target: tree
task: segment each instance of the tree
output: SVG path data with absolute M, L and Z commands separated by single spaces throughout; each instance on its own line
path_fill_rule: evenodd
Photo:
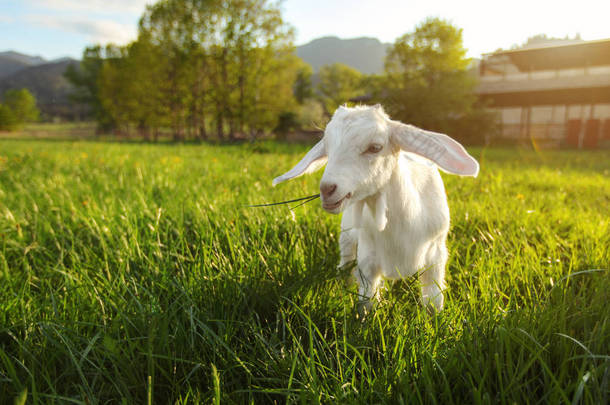
M 15 130 L 18 126 L 18 124 L 13 112 L 9 107 L 3 104 L 0 104 L 0 131 L 11 131 Z
M 147 34 L 163 55 L 166 66 L 166 77 L 161 83 L 166 85 L 165 101 L 169 107 L 173 131 L 180 131 L 180 125 L 196 125 L 200 128 L 199 133 L 205 133 L 205 117 L 210 117 L 214 122 L 219 139 L 224 138 L 227 128 L 229 138 L 234 138 L 237 133 L 249 132 L 253 134 L 274 127 L 283 108 L 292 103 L 292 84 L 296 75 L 292 42 L 292 31 L 282 20 L 280 10 L 266 0 L 203 1 L 199 0 L 167 0 L 148 7 L 140 22 L 140 35 Z
M 463 139 L 469 135 L 465 133 L 456 134 L 455 128 L 464 128 L 464 125 L 458 125 L 459 120 L 471 122 L 470 130 L 483 131 L 490 121 L 478 105 L 475 93 L 476 79 L 467 71 L 471 61 L 466 56 L 466 50 L 463 46 L 462 37 L 462 30 L 441 19 L 429 18 L 417 26 L 414 32 L 406 34 L 396 40 L 389 52 L 385 62 L 386 81 L 384 90 L 380 97 L 392 117 L 424 128 L 441 132 L 449 132 L 454 136 Z M 481 127 L 473 126 L 475 122 L 481 122 Z
M 3 102 L 0 106 L 0 130 L 13 130 L 18 128 L 27 122 L 38 121 L 40 113 L 36 105 L 36 98 L 26 89 L 13 89 L 5 91 L 3 98 Z
M 208 16 L 201 11 L 213 5 L 213 1 L 184 0 L 184 1 L 172 0 L 158 2 L 147 7 L 140 20 L 138 42 L 145 42 L 150 44 L 151 49 L 158 55 L 159 81 L 155 82 L 155 92 L 160 93 L 160 102 L 164 105 L 168 124 L 172 130 L 174 140 L 184 140 L 187 126 L 192 93 L 191 88 L 193 82 L 191 75 L 195 61 L 193 57 L 193 51 L 197 46 L 197 29 L 205 30 L 208 23 Z
M 15 118 L 18 123 L 23 123 L 37 121 L 39 118 L 40 113 L 36 105 L 36 100 L 29 90 L 24 88 L 17 90 L 15 89 L 6 91 L 4 95 L 4 104 L 12 110 Z
M 293 92 L 296 100 L 299 105 L 305 104 L 305 101 L 313 97 L 314 93 L 312 84 L 312 80 L 313 70 L 309 64 L 303 63 L 299 69 L 298 68 L 296 79 L 293 88 Z
M 115 133 L 128 134 L 130 125 L 135 119 L 135 112 L 133 111 L 134 99 L 134 95 L 132 91 L 132 83 L 141 79 L 135 77 L 129 69 L 128 51 L 128 47 L 120 47 L 111 45 L 107 45 L 104 51 L 105 57 L 99 71 L 97 80 L 98 86 L 98 94 L 100 109 L 107 118 L 107 122 L 112 126 L 104 129 L 113 129 Z
M 298 108 L 297 112 L 298 128 L 306 130 L 318 130 L 325 127 L 325 126 L 328 121 L 328 117 L 325 112 L 324 108 L 318 100 L 312 98 L 307 100 L 301 105 Z
M 99 82 L 106 54 L 105 53 L 106 49 L 99 45 L 89 47 L 85 48 L 81 62 L 79 66 L 69 65 L 63 76 L 73 85 L 74 91 L 70 96 L 73 101 L 88 105 L 91 109 L 91 113 L 96 121 L 98 126 L 98 131 L 106 131 L 114 128 L 115 123 L 110 115 L 102 104 L 100 93 L 100 86 Z
M 292 86 L 296 78 L 296 71 L 299 66 L 298 59 L 294 54 L 293 37 L 293 30 L 282 21 L 280 9 L 266 0 L 235 0 L 223 2 L 215 30 L 219 35 L 219 39 L 211 49 L 217 63 L 215 72 L 216 94 L 222 97 L 218 110 L 228 122 L 230 138 L 237 132 L 243 133 L 249 131 L 251 138 L 266 130 L 271 130 L 277 125 L 279 115 L 292 109 L 294 102 Z
M 125 47 L 118 47 L 106 46 L 106 58 L 100 72 L 99 83 L 99 95 L 102 106 L 109 115 L 117 128 L 128 134 L 131 126 L 135 126 L 142 137 L 149 140 L 152 134 L 156 135 L 159 128 L 164 125 L 168 124 L 168 113 L 161 91 L 165 77 L 162 72 L 164 68 L 163 58 L 156 47 L 143 37 Z
M 319 82 L 317 86 L 318 95 L 328 115 L 332 115 L 336 108 L 353 98 L 362 94 L 362 74 L 357 70 L 343 64 L 335 63 L 335 64 L 323 66 L 319 72 Z
M 170 128 L 176 141 L 192 137 L 203 139 L 208 136 L 208 129 L 214 126 L 220 139 L 234 139 L 239 134 L 247 134 L 253 137 L 277 127 L 279 116 L 296 110 L 293 87 L 299 71 L 304 65 L 294 54 L 292 29 L 283 22 L 278 6 L 266 0 L 163 0 L 147 7 L 140 21 L 138 39 L 125 47 L 108 46 L 87 48 L 80 68 L 69 70 L 66 75 L 77 88 L 73 98 L 90 103 L 98 121 L 128 132 L 135 126 L 141 135 L 147 138 L 161 127 Z

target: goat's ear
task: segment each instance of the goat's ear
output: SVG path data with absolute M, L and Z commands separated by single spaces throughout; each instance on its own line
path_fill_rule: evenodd
M 275 178 L 273 181 L 274 186 L 284 181 L 298 177 L 304 174 L 314 172 L 323 166 L 327 160 L 327 156 L 323 142 L 321 139 L 292 169 L 280 176 Z
M 448 173 L 464 176 L 470 176 L 477 177 L 479 170 L 479 164 L 473 157 L 469 155 L 462 145 L 448 136 L 443 134 L 424 130 L 411 125 L 407 125 L 396 121 L 392 121 L 391 131 L 393 140 L 402 150 L 420 155 L 434 162 L 439 168 Z

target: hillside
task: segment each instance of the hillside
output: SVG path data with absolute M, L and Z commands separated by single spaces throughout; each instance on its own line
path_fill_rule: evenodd
M 63 75 L 68 65 L 79 62 L 72 59 L 65 59 L 55 62 L 40 64 L 23 68 L 7 76 L 0 78 L 0 94 L 3 94 L 6 90 L 13 89 L 27 88 L 37 99 L 38 105 L 42 112 L 48 115 L 62 115 L 71 114 L 70 109 L 71 109 L 68 97 L 71 87 L 70 83 L 65 79 Z
M 323 37 L 312 41 L 304 45 L 297 47 L 297 55 L 312 66 L 316 73 L 323 65 L 338 63 L 342 63 L 352 67 L 366 74 L 377 74 L 383 72 L 384 60 L 385 56 L 390 44 L 380 42 L 378 39 L 374 38 L 341 39 L 337 37 Z
M 31 56 L 12 51 L 7 51 L 5 52 L 0 52 L 0 78 L 5 77 L 25 68 L 45 63 L 46 61 L 42 58 L 38 56 Z

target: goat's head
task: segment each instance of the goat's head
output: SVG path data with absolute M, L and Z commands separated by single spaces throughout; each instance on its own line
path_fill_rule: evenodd
M 373 195 L 388 182 L 398 162 L 399 154 L 401 150 L 418 154 L 434 162 L 443 170 L 449 173 L 467 176 L 477 176 L 479 168 L 478 164 L 459 143 L 445 135 L 424 130 L 390 119 L 379 105 L 372 107 L 338 108 L 326 128 L 324 136 L 305 156 L 300 162 L 289 171 L 273 180 L 273 185 L 316 170 L 327 163 L 320 185 L 323 208 L 332 213 L 339 213 L 351 202 L 362 200 Z

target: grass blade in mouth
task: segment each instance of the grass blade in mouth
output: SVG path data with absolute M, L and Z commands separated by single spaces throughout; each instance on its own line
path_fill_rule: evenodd
M 319 193 L 318 195 L 314 195 L 302 202 L 293 207 L 292 207 L 288 209 L 293 210 L 300 206 L 305 204 L 316 199 L 320 197 Z
M 265 207 L 269 206 L 282 205 L 305 200 L 305 201 L 290 209 L 293 209 L 308 202 L 320 197 L 320 194 L 314 194 L 316 195 L 312 195 L 295 199 L 279 202 L 270 203 L 266 204 L 246 205 L 243 207 Z

